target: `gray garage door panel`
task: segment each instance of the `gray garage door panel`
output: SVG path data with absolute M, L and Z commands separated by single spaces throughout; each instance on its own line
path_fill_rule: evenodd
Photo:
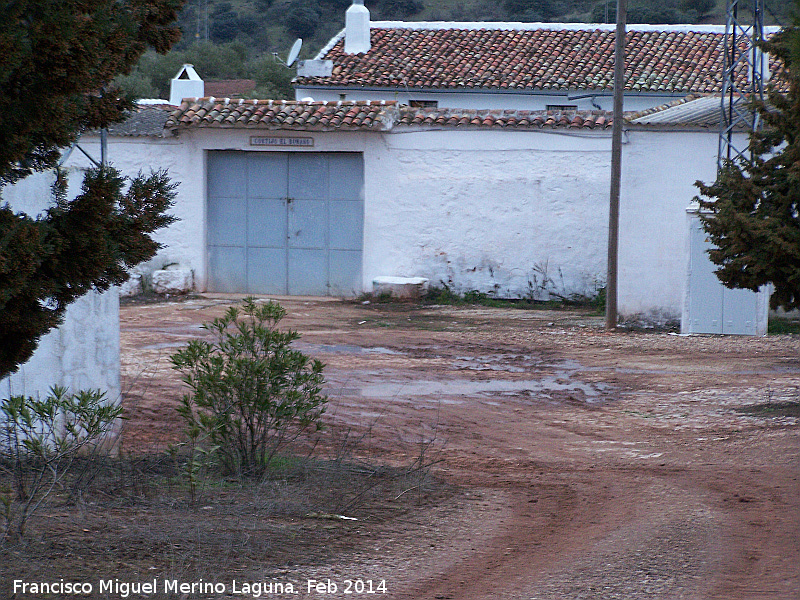
M 209 246 L 209 288 L 213 291 L 221 292 L 238 293 L 245 289 L 247 285 L 246 276 L 246 251 L 244 247 L 222 246 Z
M 329 271 L 330 291 L 331 295 L 347 296 L 355 294 L 361 287 L 361 251 L 335 250 L 331 250 L 329 254 Z
M 245 196 L 239 197 L 217 197 L 215 202 L 209 204 L 208 213 L 208 243 L 212 245 L 239 246 L 244 246 L 245 234 L 247 226 L 247 200 Z
M 361 250 L 363 237 L 362 203 L 358 201 L 330 201 L 329 206 L 329 245 L 331 249 L 346 250 Z
M 247 161 L 245 153 L 230 153 L 214 153 L 214 159 L 209 161 L 208 168 L 208 193 L 210 197 L 243 197 L 247 190 L 242 184 L 241 176 L 247 173 Z
M 271 199 L 249 198 L 247 209 L 247 246 L 252 247 L 262 247 L 281 248 L 285 247 L 287 235 L 286 220 L 286 203 L 283 198 Z
M 363 158 L 357 153 L 299 153 L 222 151 L 208 153 L 208 217 L 209 287 L 211 291 L 254 293 L 312 295 L 352 295 L 361 290 L 363 231 Z
M 282 199 L 287 196 L 288 155 L 284 153 L 248 153 L 247 166 L 247 194 L 249 198 L 267 198 Z
M 320 154 L 289 154 L 288 195 L 294 199 L 320 199 L 328 197 L 328 155 Z
M 283 248 L 252 248 L 247 249 L 247 284 L 246 288 L 248 293 L 271 294 L 284 294 L 288 293 L 286 286 L 287 279 L 285 253 Z
M 327 208 L 328 202 L 324 200 L 305 200 L 293 199 L 288 208 L 288 243 L 290 248 L 307 248 L 324 249 L 328 246 L 327 231 Z
M 326 295 L 330 293 L 328 286 L 327 252 L 323 250 L 290 248 L 288 252 L 288 293 L 292 295 Z
M 331 154 L 329 162 L 329 196 L 331 200 L 356 200 L 363 199 L 363 177 L 354 177 L 353 173 L 361 173 L 363 169 L 363 163 L 362 156 L 358 154 Z

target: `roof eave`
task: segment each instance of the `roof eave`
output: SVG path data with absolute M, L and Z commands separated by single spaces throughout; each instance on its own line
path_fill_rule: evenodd
M 294 90 L 323 90 L 336 92 L 353 91 L 392 93 L 423 93 L 430 94 L 445 93 L 490 94 L 544 96 L 566 96 L 569 100 L 571 94 L 579 93 L 582 97 L 613 96 L 613 89 L 601 89 L 595 90 L 583 88 L 577 88 L 553 90 L 535 89 L 464 88 L 449 88 L 390 87 L 332 84 L 331 85 L 295 83 Z M 624 95 L 651 97 L 684 97 L 694 92 L 685 90 L 663 91 L 654 91 L 626 90 Z

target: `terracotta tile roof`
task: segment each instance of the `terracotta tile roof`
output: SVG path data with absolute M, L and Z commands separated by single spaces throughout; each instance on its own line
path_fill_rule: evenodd
M 436 126 L 474 128 L 499 128 L 532 129 L 537 128 L 606 129 L 612 126 L 612 114 L 604 111 L 541 111 L 519 110 L 469 110 L 413 108 L 400 106 L 398 124 L 403 125 Z
M 172 113 L 166 123 L 167 128 L 204 127 L 321 130 L 337 130 L 382 129 L 388 106 L 393 106 L 395 102 L 304 102 L 265 100 L 236 100 L 208 98 L 185 99 L 180 107 Z
M 537 129 L 539 128 L 604 129 L 611 127 L 612 117 L 610 113 L 595 111 L 474 110 L 414 108 L 392 102 L 298 102 L 263 100 L 231 101 L 203 98 L 185 100 L 179 108 L 172 113 L 166 123 L 167 129 L 198 128 L 257 128 L 279 130 L 355 130 L 388 131 L 395 127 L 409 126 L 432 127 Z
M 319 57 L 335 63 L 331 77 L 298 77 L 295 84 L 305 85 L 424 89 L 538 91 L 594 90 L 609 92 L 613 86 L 614 31 L 595 26 L 555 28 L 501 28 L 503 24 L 491 24 L 498 28 L 459 29 L 439 26 L 431 29 L 374 23 L 371 32 L 372 48 L 366 54 L 350 55 L 343 53 L 343 38 L 335 38 Z M 724 34 L 713 31 L 689 31 L 686 26 L 664 26 L 663 30 L 632 30 L 627 33 L 627 89 L 633 91 L 691 94 L 720 92 Z M 747 74 L 743 68 L 740 77 L 746 80 Z

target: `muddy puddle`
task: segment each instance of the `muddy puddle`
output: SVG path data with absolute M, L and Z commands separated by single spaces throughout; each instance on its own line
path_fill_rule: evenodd
M 445 403 L 461 403 L 475 396 L 485 397 L 511 397 L 524 396 L 532 398 L 552 399 L 552 393 L 571 393 L 581 395 L 587 402 L 591 402 L 603 396 L 603 386 L 567 379 L 563 373 L 555 376 L 548 376 L 541 379 L 516 380 L 482 380 L 478 381 L 462 380 L 416 380 L 403 382 L 391 381 L 364 385 L 359 390 L 361 396 L 380 399 L 391 399 L 398 402 L 423 400 L 441 401 Z
M 355 345 L 327 345 L 302 342 L 297 345 L 298 349 L 325 360 L 325 356 L 351 356 L 359 358 L 352 369 L 333 373 L 326 391 L 331 398 L 344 399 L 371 399 L 400 404 L 432 404 L 457 405 L 472 402 L 495 404 L 510 400 L 527 404 L 560 402 L 566 399 L 571 402 L 594 404 L 607 400 L 610 389 L 609 385 L 584 381 L 578 374 L 587 370 L 577 361 L 565 360 L 552 363 L 534 354 L 494 353 L 482 355 L 448 354 L 444 349 L 430 348 L 407 349 L 402 351 L 384 347 L 363 347 Z M 386 355 L 408 358 L 407 364 L 396 363 L 387 368 L 376 361 L 374 369 L 365 369 L 370 356 L 380 357 Z M 426 373 L 425 378 L 412 371 L 414 361 L 423 356 L 427 360 L 436 360 L 440 368 Z M 441 377 L 429 377 L 435 372 Z M 491 373 L 491 379 L 483 376 Z

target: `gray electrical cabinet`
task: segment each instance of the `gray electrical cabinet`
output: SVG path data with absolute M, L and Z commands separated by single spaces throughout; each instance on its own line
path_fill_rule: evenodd
M 714 272 L 717 267 L 711 261 L 707 253 L 712 246 L 699 218 L 699 211 L 695 205 L 687 209 L 689 225 L 689 254 L 688 277 L 681 327 L 683 333 L 723 334 L 740 335 L 766 335 L 768 322 L 769 300 L 769 290 L 766 285 L 758 292 L 726 288 L 719 280 Z

